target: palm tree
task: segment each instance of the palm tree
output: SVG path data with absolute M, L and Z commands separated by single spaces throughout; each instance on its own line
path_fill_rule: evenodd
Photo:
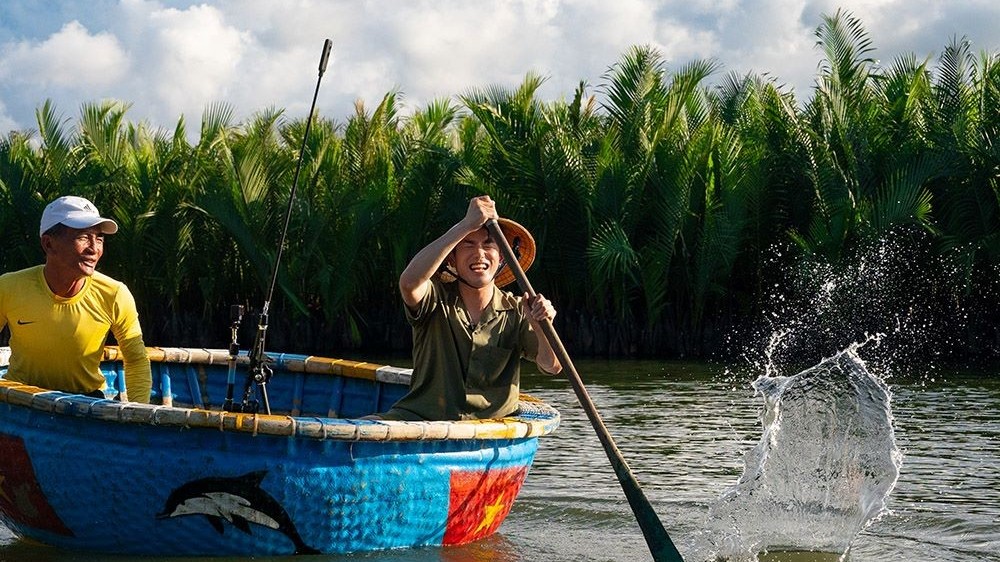
M 28 135 L 21 132 L 10 132 L 6 138 L 0 138 L 0 243 L 5 248 L 0 257 L 0 271 L 6 272 L 24 268 L 38 263 L 41 257 L 37 234 L 38 220 L 45 204 L 39 192 L 39 179 L 33 171 L 40 166 Z
M 269 107 L 238 123 L 232 106 L 216 103 L 205 109 L 197 142 L 189 144 L 183 117 L 170 132 L 127 121 L 128 103 L 85 103 L 73 127 L 47 101 L 37 110 L 38 131 L 12 132 L 0 141 L 0 231 L 7 249 L 0 256 L 3 271 L 37 264 L 37 220 L 46 201 L 69 192 L 90 197 L 122 227 L 105 256 L 106 269 L 133 288 L 152 343 L 204 345 L 228 334 L 228 305 L 261 303 L 276 270 L 279 283 L 272 310 L 277 346 L 315 351 L 360 345 L 407 346 L 395 280 L 415 252 L 462 216 L 470 195 L 493 195 L 504 215 L 526 224 L 539 242 L 532 284 L 558 303 L 569 343 L 590 353 L 700 353 L 712 348 L 722 330 L 767 307 L 768 287 L 783 283 L 792 262 L 806 256 L 832 263 L 848 259 L 868 242 L 902 230 L 913 240 L 935 240 L 934 250 L 957 265 L 945 286 L 956 302 L 995 303 L 1000 287 L 995 273 L 1000 257 L 1000 194 L 996 180 L 1000 162 L 1000 65 L 996 54 L 972 55 L 967 41 L 952 41 L 936 63 L 906 54 L 881 67 L 876 61 L 872 41 L 858 19 L 841 12 L 824 17 L 815 34 L 823 57 L 812 98 L 803 104 L 769 78 L 727 75 L 714 88 L 706 85 L 720 64 L 698 60 L 674 70 L 652 46 L 635 46 L 623 54 L 593 89 L 582 81 L 569 100 L 543 101 L 537 96 L 546 79 L 530 72 L 518 85 L 470 89 L 454 101 L 440 98 L 413 112 L 403 111 L 400 92 L 390 91 L 370 110 L 360 101 L 345 122 L 318 117 L 303 144 L 306 122 Z M 281 265 L 274 263 L 286 216 L 291 220 Z M 304 166 L 292 198 L 294 170 L 300 158 Z M 944 293 L 914 277 L 908 286 Z M 926 243 L 912 254 L 932 262 Z M 987 319 L 974 333 L 990 334 Z M 794 252 L 775 251 L 794 243 Z
M 1000 132 L 1000 66 L 997 55 L 982 54 L 978 60 L 971 54 L 969 42 L 963 40 L 952 42 L 942 54 L 934 87 L 933 125 L 929 133 L 936 153 L 952 164 L 947 171 L 932 187 L 943 232 L 942 241 L 946 249 L 958 251 L 966 264 L 972 264 L 980 254 L 985 254 L 993 265 L 999 261 L 998 238 L 1000 231 L 1000 192 L 998 188 L 996 171 L 1000 165 L 1000 151 L 995 140 Z

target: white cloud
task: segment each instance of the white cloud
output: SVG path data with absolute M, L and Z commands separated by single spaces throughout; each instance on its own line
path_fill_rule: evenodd
M 238 72 L 244 62 L 244 55 L 252 43 L 251 32 L 239 30 L 227 23 L 225 14 L 216 7 L 199 5 L 185 9 L 163 8 L 156 3 L 132 0 L 123 3 L 133 27 L 130 35 L 133 52 L 142 69 L 140 74 L 132 78 L 129 90 L 143 95 L 142 104 L 155 106 L 154 114 L 159 120 L 171 123 L 184 113 L 189 120 L 197 120 L 206 106 L 216 101 L 230 99 L 238 87 Z
M 121 79 L 129 71 L 129 58 L 115 37 L 105 32 L 92 34 L 76 20 L 65 24 L 58 32 L 41 42 L 23 41 L 10 46 L 0 63 L 0 79 L 11 85 L 26 84 L 38 84 L 73 89 L 83 92 L 100 91 Z
M 8 114 L 5 106 L 0 99 L 0 138 L 6 138 L 8 130 L 9 131 L 18 129 L 22 127 Z
M 408 0 L 400 3 L 377 0 L 103 0 L 98 9 L 74 0 L 53 0 L 37 5 L 28 0 L 5 0 L 21 7 L 7 12 L 33 15 L 16 21 L 27 29 L 14 29 L 10 18 L 0 21 L 0 36 L 9 38 L 0 47 L 0 97 L 5 105 L 3 128 L 31 126 L 35 108 L 50 97 L 63 113 L 100 98 L 116 98 L 131 103 L 130 119 L 147 119 L 169 129 L 183 113 L 192 132 L 205 107 L 218 100 L 233 104 L 239 117 L 270 107 L 284 108 L 289 117 L 302 117 L 309 108 L 323 39 L 333 39 L 334 49 L 318 102 L 322 114 L 341 120 L 350 115 L 357 98 L 371 108 L 393 87 L 402 90 L 404 110 L 419 108 L 434 98 L 454 96 L 487 85 L 517 86 L 530 70 L 548 78 L 539 95 L 547 99 L 569 98 L 581 79 L 595 86 L 631 46 L 648 44 L 658 48 L 671 69 L 697 59 L 715 59 L 723 72 L 766 74 L 795 88 L 799 99 L 808 98 L 820 57 L 813 33 L 822 16 L 843 8 L 862 20 L 882 61 L 910 51 L 921 57 L 939 53 L 953 36 L 967 36 L 977 49 L 1000 50 L 1000 5 L 990 0 L 753 0 Z
M 718 36 L 721 40 L 716 57 L 724 66 L 724 71 L 741 75 L 750 74 L 769 77 L 794 89 L 799 99 L 806 98 L 813 81 L 820 53 L 815 49 L 813 32 L 819 20 L 814 21 L 804 14 L 806 8 L 801 0 L 771 0 L 753 4 L 745 3 L 720 20 Z
M 920 58 L 931 54 L 940 53 L 954 36 L 967 36 L 977 48 L 995 51 L 1000 47 L 1000 5 L 992 0 L 964 0 L 960 2 L 943 2 L 933 0 L 814 0 L 807 11 L 812 28 L 820 23 L 820 14 L 833 15 L 839 8 L 859 19 L 871 38 L 878 56 L 886 61 L 900 54 L 914 53 Z

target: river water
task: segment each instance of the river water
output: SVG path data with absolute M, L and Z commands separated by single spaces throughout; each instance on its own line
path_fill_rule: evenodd
M 687 561 L 715 559 L 722 536 L 744 530 L 729 528 L 733 509 L 722 498 L 732 496 L 762 443 L 764 398 L 753 386 L 753 376 L 732 374 L 719 365 L 670 362 L 580 361 L 576 365 L 609 429 L 672 538 Z M 1000 378 L 938 373 L 886 382 L 891 409 L 891 434 L 878 433 L 886 452 L 898 455 L 898 479 L 889 481 L 884 513 L 849 535 L 849 562 L 951 562 L 1000 561 Z M 648 549 L 601 446 L 566 380 L 526 373 L 523 388 L 559 408 L 564 420 L 555 434 L 542 439 L 536 460 L 513 509 L 496 535 L 471 545 L 342 556 L 308 557 L 321 562 L 554 561 L 649 561 Z M 0 562 L 154 562 L 157 558 L 107 557 L 61 551 L 19 541 L 0 525 Z M 742 506 L 739 519 L 757 525 L 777 520 L 775 508 L 758 502 Z M 857 445 L 837 441 L 827 449 L 840 455 Z M 301 557 L 253 559 L 290 562 Z M 809 515 L 797 515 L 807 529 Z M 771 435 L 764 444 L 777 443 Z

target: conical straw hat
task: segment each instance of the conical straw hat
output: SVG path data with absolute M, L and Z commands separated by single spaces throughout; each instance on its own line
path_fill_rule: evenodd
M 514 251 L 522 270 L 527 271 L 533 263 L 536 251 L 535 242 L 529 231 L 523 226 L 512 220 L 500 217 L 497 222 L 508 243 Z M 516 279 L 512 270 L 504 264 L 498 271 L 494 281 L 499 288 L 510 284 Z M 454 282 L 457 278 L 456 273 L 446 260 L 438 274 L 441 280 L 445 282 Z
M 518 223 L 510 219 L 500 218 L 497 223 L 514 252 L 523 271 L 527 271 L 534 261 L 536 250 L 535 242 L 529 231 Z M 495 278 L 495 283 L 499 288 L 511 284 L 516 278 L 511 268 L 504 264 Z

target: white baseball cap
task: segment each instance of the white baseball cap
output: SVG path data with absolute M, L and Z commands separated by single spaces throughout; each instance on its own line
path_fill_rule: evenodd
M 40 236 L 53 227 L 60 223 L 66 226 L 77 229 L 84 229 L 100 225 L 101 231 L 106 234 L 115 234 L 118 230 L 118 224 L 113 220 L 101 217 L 96 207 L 87 199 L 76 196 L 62 196 L 49 203 L 44 209 L 40 224 Z

